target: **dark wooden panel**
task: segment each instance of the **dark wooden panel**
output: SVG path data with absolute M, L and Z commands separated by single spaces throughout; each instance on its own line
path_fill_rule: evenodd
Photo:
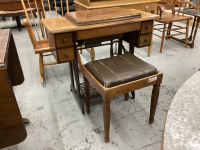
M 17 85 L 21 84 L 24 80 L 24 78 L 23 74 L 19 60 L 14 41 L 9 29 L 3 29 L 5 30 L 0 30 L 0 58 L 4 61 L 0 61 L 0 149 L 3 148 L 17 144 L 21 142 L 26 139 L 27 134 L 25 129 L 19 109 L 17 103 L 12 87 L 12 85 Z
M 5 69 L 1 69 L 0 72 L 0 149 L 6 147 L 16 144 L 17 144 L 25 140 L 27 135 L 22 119 L 16 100 L 14 95 L 13 90 L 8 78 L 7 73 Z

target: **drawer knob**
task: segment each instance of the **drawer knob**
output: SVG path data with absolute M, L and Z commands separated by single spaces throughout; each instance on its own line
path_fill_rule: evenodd
M 65 57 L 69 57 L 69 56 L 66 52 Z
M 148 6 L 146 6 L 146 9 L 148 9 Z
M 66 43 L 67 41 L 67 39 L 63 39 L 63 43 Z
M 147 42 L 147 39 L 145 39 L 144 42 Z
M 149 26 L 146 26 L 146 29 L 149 29 Z

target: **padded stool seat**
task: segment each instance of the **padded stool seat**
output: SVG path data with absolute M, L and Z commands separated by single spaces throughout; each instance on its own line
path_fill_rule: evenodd
M 138 58 L 132 54 L 126 53 L 128 54 L 119 55 L 115 57 L 108 58 L 100 60 L 93 61 L 86 64 L 85 67 L 104 87 L 108 88 L 116 86 L 133 81 L 157 74 L 158 73 L 157 69 L 153 66 L 149 64 Z

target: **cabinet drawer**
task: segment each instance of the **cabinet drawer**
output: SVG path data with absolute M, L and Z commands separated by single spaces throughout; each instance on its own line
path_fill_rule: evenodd
M 144 21 L 146 22 L 142 22 L 141 33 L 141 34 L 150 33 L 152 32 L 153 26 L 153 21 Z
M 139 40 L 138 47 L 150 46 L 151 44 L 152 33 L 148 34 L 142 35 L 139 36 Z
M 128 5 L 120 6 L 120 7 L 128 9 L 135 9 L 143 11 L 156 11 L 158 2 L 156 3 L 148 3 L 138 4 Z
M 72 47 L 64 49 L 59 49 L 58 52 L 58 58 L 59 62 L 69 62 L 74 60 L 74 48 Z
M 57 34 L 55 35 L 56 47 L 61 48 L 59 47 L 73 46 L 73 42 L 72 33 L 65 33 L 63 34 Z

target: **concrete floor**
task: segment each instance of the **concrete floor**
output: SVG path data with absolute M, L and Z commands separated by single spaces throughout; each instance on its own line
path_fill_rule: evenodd
M 2 150 L 74 150 L 87 149 L 94 150 L 99 149 L 114 150 L 118 149 L 137 150 L 159 150 L 161 146 L 162 135 L 164 123 L 167 111 L 174 96 L 182 84 L 192 75 L 197 72 L 200 67 L 200 54 L 199 50 L 200 42 L 199 31 L 196 38 L 195 47 L 192 49 L 188 48 L 184 48 L 184 44 L 179 43 L 172 40 L 165 40 L 163 49 L 163 53 L 159 53 L 161 39 L 154 36 L 151 57 L 147 57 L 147 48 L 135 49 L 136 56 L 153 65 L 164 74 L 163 82 L 160 91 L 160 95 L 155 118 L 154 124 L 150 125 L 148 121 L 152 87 L 148 87 L 136 91 L 136 100 L 130 98 L 125 103 L 123 95 L 112 99 L 111 104 L 110 142 L 106 144 L 104 140 L 103 118 L 102 103 L 91 105 L 91 114 L 82 115 L 73 94 L 69 89 L 70 81 L 69 67 L 68 63 L 45 67 L 45 81 L 43 85 L 40 81 L 39 64 L 38 55 L 34 54 L 33 48 L 27 32 L 26 28 L 22 28 L 20 32 L 16 29 L 12 29 L 15 41 L 25 78 L 25 82 L 21 85 L 14 87 L 14 91 L 23 117 L 29 118 L 31 122 L 26 127 L 28 135 L 25 141 L 17 145 L 12 146 Z M 95 48 L 96 55 L 96 59 L 109 57 L 109 46 Z M 16 26 L 15 22 L 8 18 L 6 22 L 0 21 L 0 28 L 7 26 Z M 90 55 L 84 50 L 82 57 L 83 64 L 90 61 Z M 54 61 L 53 57 L 47 57 L 44 62 Z M 129 45 L 125 44 L 126 48 Z M 181 23 L 176 24 L 183 25 Z

